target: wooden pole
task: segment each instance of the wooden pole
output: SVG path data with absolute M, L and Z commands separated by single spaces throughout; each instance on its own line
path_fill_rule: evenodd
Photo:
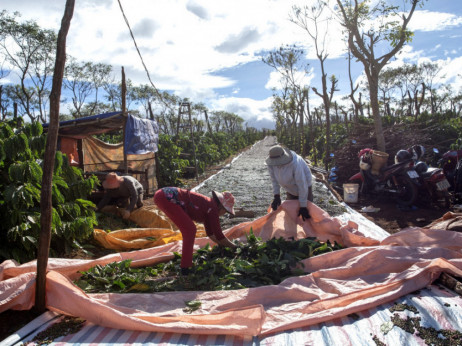
M 187 106 L 189 117 L 190 134 L 192 142 L 193 149 L 193 153 L 195 168 L 196 179 L 198 184 L 199 184 L 199 178 L 197 162 L 196 153 L 196 148 L 194 138 L 194 131 L 192 121 L 192 117 L 191 112 L 190 103 L 187 103 Z
M 121 88 L 122 96 L 121 94 L 122 104 L 122 111 L 123 115 L 125 118 L 125 120 L 123 128 L 123 151 L 124 165 L 124 169 L 125 173 L 128 173 L 128 165 L 127 154 L 125 148 L 126 124 L 128 117 L 126 113 L 126 83 L 125 76 L 124 67 L 122 67 L 122 84 Z
M 66 55 L 66 39 L 72 17 L 74 10 L 75 0 L 66 0 L 65 11 L 61 22 L 61 26 L 57 40 L 57 48 L 52 88 L 50 95 L 50 121 L 48 130 L 43 169 L 41 198 L 40 200 L 41 222 L 41 229 L 38 247 L 37 270 L 35 301 L 35 310 L 43 313 L 46 309 L 46 275 L 51 237 L 52 207 L 52 180 L 59 126 L 59 118 L 60 100 Z

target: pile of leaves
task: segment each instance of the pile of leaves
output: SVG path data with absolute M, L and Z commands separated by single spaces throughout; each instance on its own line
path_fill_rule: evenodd
M 63 316 L 59 322 L 55 323 L 46 329 L 38 333 L 33 339 L 31 343 L 26 343 L 26 345 L 32 344 L 37 345 L 48 345 L 52 343 L 57 338 L 71 334 L 74 334 L 81 330 L 85 321 L 85 320 L 69 316 Z
M 148 292 L 185 291 L 199 290 L 203 291 L 228 290 L 278 284 L 286 278 L 306 274 L 300 261 L 307 258 L 340 249 L 341 245 L 320 242 L 315 238 L 309 238 L 293 241 L 280 238 L 263 241 L 251 231 L 247 238 L 247 243 L 241 243 L 237 249 L 233 249 L 207 245 L 196 252 L 193 257 L 193 267 L 188 275 L 178 275 L 180 268 L 181 254 L 175 253 L 175 259 L 165 263 L 160 263 L 152 267 L 136 268 L 130 268 L 130 260 L 115 262 L 102 266 L 98 265 L 82 273 L 81 277 L 74 283 L 88 293 L 116 292 L 120 293 L 133 292 Z
M 421 313 L 415 306 L 408 304 L 395 302 L 393 306 L 388 309 L 392 314 L 390 321 L 383 323 L 380 329 L 384 335 L 391 331 L 394 326 L 400 328 L 410 334 L 412 334 L 421 339 L 427 345 L 462 345 L 462 334 L 460 331 L 448 329 L 439 329 L 429 326 L 425 326 L 426 323 L 421 323 L 422 321 L 421 317 L 417 316 L 412 317 L 410 316 L 402 316 L 396 312 L 408 311 L 413 313 L 413 315 L 417 315 Z M 386 345 L 376 336 L 374 336 L 375 345 Z M 449 308 L 449 305 L 444 304 Z

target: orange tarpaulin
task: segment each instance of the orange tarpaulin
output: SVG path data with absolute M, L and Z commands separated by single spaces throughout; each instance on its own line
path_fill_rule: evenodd
M 195 334 L 262 335 L 324 322 L 388 302 L 432 283 L 442 271 L 462 277 L 462 233 L 431 229 L 407 229 L 379 241 L 359 233 L 354 223 L 345 223 L 329 216 L 315 205 L 309 202 L 309 210 L 312 218 L 304 222 L 297 217 L 298 201 L 285 201 L 279 209 L 256 220 L 238 225 L 226 231 L 228 237 L 244 241 L 246 234 L 251 228 L 256 235 L 266 239 L 276 236 L 303 238 L 311 235 L 323 240 L 337 241 L 348 248 L 310 258 L 303 261 L 307 275 L 287 279 L 278 285 L 228 291 L 196 292 L 170 292 L 151 294 L 87 294 L 72 284 L 72 280 L 79 277 L 78 271 L 86 270 L 95 265 L 132 258 L 132 266 L 149 265 L 173 258 L 173 251 L 181 251 L 180 241 L 148 249 L 111 255 L 95 260 L 50 259 L 47 277 L 47 308 L 54 311 L 83 318 L 93 323 L 113 328 L 137 330 Z M 28 309 L 34 304 L 35 272 L 35 261 L 19 266 L 10 260 L 0 264 L 0 312 L 9 309 Z M 185 301 L 200 300 L 202 304 L 200 309 L 191 314 L 184 313 Z M 197 249 L 210 241 L 206 238 L 198 238 L 195 245 Z
M 61 152 L 67 155 L 70 163 L 72 165 L 78 165 L 79 163 L 79 158 L 77 146 L 77 140 L 73 138 L 64 137 L 60 137 L 60 148 Z

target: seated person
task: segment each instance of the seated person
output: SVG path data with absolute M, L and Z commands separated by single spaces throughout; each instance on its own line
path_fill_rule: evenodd
M 108 204 L 115 204 L 120 207 L 125 208 L 122 214 L 123 219 L 128 219 L 131 213 L 134 209 L 135 205 L 139 208 L 143 206 L 143 187 L 139 181 L 133 177 L 129 176 L 120 176 L 113 172 L 106 175 L 106 177 L 102 184 L 104 191 L 103 199 L 97 204 L 97 211 L 99 211 Z

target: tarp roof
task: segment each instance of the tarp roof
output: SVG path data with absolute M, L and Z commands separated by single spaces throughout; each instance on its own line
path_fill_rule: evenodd
M 60 122 L 59 125 L 58 135 L 62 137 L 69 137 L 75 139 L 82 139 L 94 135 L 120 130 L 126 125 L 126 131 L 124 141 L 124 145 L 126 153 L 136 155 L 151 152 L 157 152 L 158 134 L 158 126 L 155 120 L 143 119 L 127 114 L 125 115 L 121 112 L 112 112 L 84 117 Z M 43 129 L 47 132 L 49 124 L 43 124 Z
M 77 138 L 84 138 L 91 135 L 100 134 L 122 129 L 125 123 L 126 118 L 121 111 L 106 113 L 84 117 L 60 122 L 59 125 L 59 135 L 61 136 Z M 47 131 L 49 124 L 43 124 L 43 128 Z

